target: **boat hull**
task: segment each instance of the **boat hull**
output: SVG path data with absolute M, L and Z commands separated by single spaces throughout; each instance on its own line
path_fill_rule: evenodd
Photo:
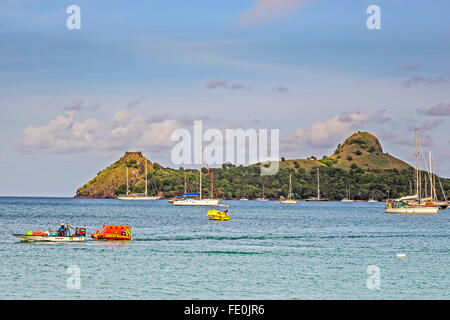
M 172 204 L 172 205 L 177 206 L 213 206 L 218 205 L 220 200 L 216 199 L 200 199 L 202 200 L 196 199 L 189 199 L 185 200 L 174 201 Z
M 406 207 L 408 208 L 402 207 L 404 208 L 387 208 L 385 209 L 385 213 L 399 214 L 437 214 L 440 208 L 436 207 Z
M 285 204 L 297 204 L 297 200 L 280 200 L 280 203 Z
M 440 209 L 440 210 L 444 210 L 450 205 L 446 202 L 440 202 L 436 203 L 437 205 Z
M 143 197 L 138 196 L 134 197 L 122 197 L 120 196 L 116 198 L 120 200 L 127 200 L 142 201 L 157 200 L 161 198 L 159 197 L 147 197 L 143 196 Z
M 86 237 L 82 237 L 76 236 L 77 237 L 67 236 L 51 236 L 33 235 L 13 234 L 15 236 L 22 242 L 82 242 L 87 240 L 87 238 Z

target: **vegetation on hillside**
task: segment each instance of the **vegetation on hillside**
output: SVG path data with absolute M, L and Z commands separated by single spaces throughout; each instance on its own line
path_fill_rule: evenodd
M 312 170 L 308 172 L 302 167 L 294 168 L 281 168 L 275 176 L 260 176 L 260 168 L 256 166 L 243 167 L 228 164 L 220 168 L 211 169 L 214 179 L 214 183 L 220 198 L 229 199 L 238 199 L 245 196 L 250 199 L 262 197 L 263 185 L 266 198 L 277 199 L 288 194 L 289 182 L 289 174 L 292 174 L 292 189 L 295 198 L 302 199 L 317 196 L 317 170 Z M 400 197 L 410 194 L 410 187 L 414 190 L 414 168 L 406 169 L 400 171 L 396 169 L 380 170 L 367 170 L 357 167 L 348 171 L 337 168 L 320 166 L 320 177 L 321 195 L 332 200 L 339 200 L 347 196 L 347 188 L 350 188 L 351 197 L 355 199 L 367 200 L 371 197 L 373 191 L 377 199 L 381 200 L 387 197 Z M 184 169 L 177 169 L 161 168 L 148 174 L 149 182 L 149 190 L 153 187 L 153 192 L 162 191 L 165 197 L 170 197 L 182 195 L 184 191 Z M 198 192 L 198 170 L 186 170 L 188 192 Z M 211 184 L 207 170 L 203 167 L 202 193 L 209 196 L 211 192 Z M 450 190 L 450 179 L 441 179 L 445 190 Z M 442 198 L 442 193 L 438 185 L 438 196 Z

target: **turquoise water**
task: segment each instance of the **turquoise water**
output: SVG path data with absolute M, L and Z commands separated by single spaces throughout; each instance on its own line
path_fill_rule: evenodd
M 241 201 L 226 201 L 230 206 L 231 219 L 228 223 L 207 220 L 205 207 L 173 207 L 167 201 L 137 202 L 109 200 L 59 198 L 0 198 L 0 244 L 1 266 L 0 273 L 1 299 L 264 299 L 450 299 L 450 278 L 448 274 L 450 234 L 450 210 L 441 211 L 435 216 L 388 215 L 383 213 L 384 203 L 371 203 L 301 202 L 296 205 L 284 205 L 273 202 Z M 86 228 L 90 234 L 104 224 L 128 224 L 132 226 L 134 240 L 130 242 L 113 242 L 89 241 L 84 243 L 54 244 L 21 243 L 11 234 L 34 230 L 55 229 L 62 222 Z M 380 267 L 379 289 L 369 290 L 365 283 L 370 276 L 366 270 L 371 264 Z M 80 289 L 69 289 L 66 285 L 68 278 L 67 267 L 77 265 L 80 271 Z M 396 253 L 406 253 L 406 259 L 397 259 Z

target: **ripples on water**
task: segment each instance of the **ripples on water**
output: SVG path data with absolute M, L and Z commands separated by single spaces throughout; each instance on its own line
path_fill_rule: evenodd
M 450 277 L 448 276 L 450 227 L 449 211 L 440 211 L 438 216 L 384 215 L 384 203 L 371 203 L 301 202 L 296 205 L 283 205 L 275 202 L 227 201 L 230 206 L 231 220 L 227 222 L 209 221 L 206 215 L 207 207 L 174 207 L 166 201 L 134 202 L 114 200 L 56 198 L 0 198 L 0 249 L 2 265 L 0 271 L 0 299 L 22 299 L 31 298 L 56 299 L 355 299 L 450 299 Z M 89 241 L 85 243 L 47 244 L 21 243 L 10 234 L 34 230 L 56 229 L 62 222 L 86 228 L 89 234 L 95 231 L 103 224 L 126 224 L 132 226 L 134 240 L 130 242 Z M 79 265 L 81 272 L 81 290 L 66 289 L 67 268 L 71 265 Z M 366 286 L 368 265 L 380 266 L 381 272 L 381 285 L 379 290 L 369 290 Z M 406 259 L 396 259 L 396 253 L 407 253 Z

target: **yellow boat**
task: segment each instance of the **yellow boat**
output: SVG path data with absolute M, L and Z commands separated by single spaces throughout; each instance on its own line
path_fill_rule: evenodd
M 210 220 L 225 221 L 229 221 L 230 219 L 230 215 L 228 215 L 228 209 L 224 211 L 216 210 L 217 209 L 212 209 L 207 212 L 207 216 L 208 216 Z M 229 206 L 227 205 L 217 205 L 220 206 L 229 208 Z

